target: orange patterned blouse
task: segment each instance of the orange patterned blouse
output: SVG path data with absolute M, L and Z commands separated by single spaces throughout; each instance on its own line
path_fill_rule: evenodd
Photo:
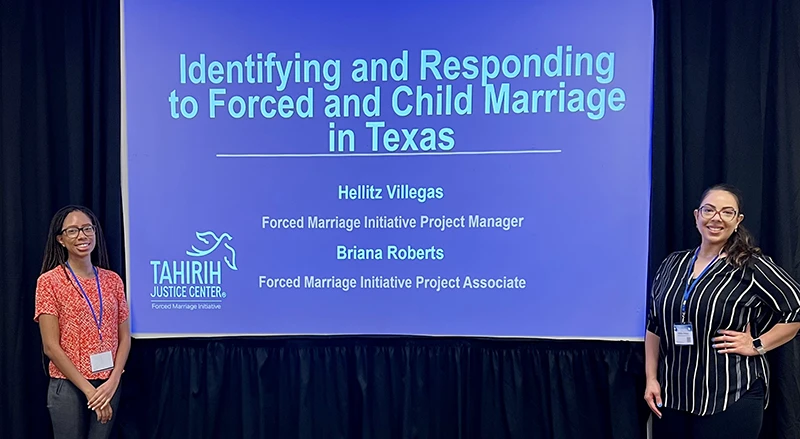
M 119 275 L 112 271 L 98 268 L 99 283 L 101 288 L 103 305 L 102 321 L 100 330 L 85 298 L 69 270 L 63 266 L 59 266 L 39 276 L 37 283 L 34 320 L 38 322 L 40 314 L 54 315 L 58 318 L 60 334 L 60 346 L 81 374 L 87 379 L 106 379 L 111 375 L 111 370 L 92 373 L 90 356 L 110 350 L 115 362 L 119 342 L 118 335 L 119 324 L 124 322 L 129 316 L 123 283 Z M 100 305 L 96 279 L 78 276 L 79 281 L 90 301 L 96 316 L 100 318 Z M 51 361 L 49 365 L 49 375 L 54 378 L 66 378 Z

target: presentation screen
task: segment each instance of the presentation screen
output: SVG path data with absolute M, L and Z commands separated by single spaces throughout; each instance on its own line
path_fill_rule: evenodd
M 645 319 L 650 181 L 650 137 L 653 29 L 651 4 L 640 0 L 432 1 L 242 1 L 124 0 L 123 45 L 124 120 L 123 161 L 128 286 L 134 336 L 286 335 L 343 334 L 642 339 Z

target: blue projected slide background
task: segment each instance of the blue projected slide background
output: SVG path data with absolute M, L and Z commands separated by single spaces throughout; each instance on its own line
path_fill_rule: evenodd
M 125 0 L 124 21 L 127 151 L 128 278 L 134 335 L 337 334 L 390 334 L 626 338 L 643 337 L 648 237 L 652 40 L 652 15 L 649 2 L 576 0 L 489 1 L 219 1 Z

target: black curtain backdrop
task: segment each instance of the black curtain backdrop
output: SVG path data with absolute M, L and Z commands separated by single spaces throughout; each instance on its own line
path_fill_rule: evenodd
M 116 436 L 126 438 L 435 438 L 644 438 L 648 411 L 641 398 L 643 390 L 643 351 L 640 343 L 524 340 L 335 337 L 325 338 L 135 340 L 123 385 Z M 56 209 L 68 203 L 86 204 L 98 213 L 109 242 L 113 268 L 123 274 L 120 169 L 119 5 L 112 1 L 62 2 L 0 0 L 0 266 L 4 270 L 0 280 L 0 390 L 0 432 L 8 438 L 51 438 L 39 332 L 33 321 L 33 296 L 49 219 Z M 690 214 L 703 187 L 724 180 L 739 185 L 747 195 L 746 221 L 768 253 L 800 279 L 800 241 L 797 228 L 800 204 L 800 68 L 800 6 L 791 1 L 655 2 L 656 39 L 651 267 L 672 250 L 697 245 Z M 771 354 L 774 392 L 763 438 L 800 438 L 800 350 L 797 341 Z

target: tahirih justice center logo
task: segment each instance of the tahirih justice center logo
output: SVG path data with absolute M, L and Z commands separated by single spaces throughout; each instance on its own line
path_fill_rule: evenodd
M 227 297 L 227 293 L 222 290 L 223 278 L 223 262 L 230 271 L 237 271 L 235 248 L 231 247 L 232 236 L 226 232 L 218 235 L 212 231 L 194 233 L 201 244 L 197 243 L 185 252 L 189 259 L 162 260 L 150 260 L 153 271 L 153 279 L 154 287 L 151 295 L 153 299 L 188 299 L 201 300 L 205 299 L 218 301 Z

